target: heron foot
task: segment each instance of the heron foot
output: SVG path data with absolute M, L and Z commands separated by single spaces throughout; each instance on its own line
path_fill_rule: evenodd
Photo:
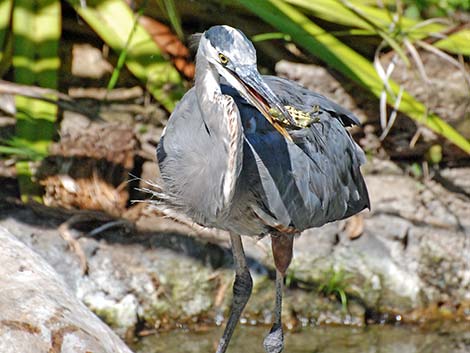
M 283 332 L 282 325 L 276 324 L 274 324 L 271 329 L 269 333 L 265 338 L 263 343 L 266 353 L 281 353 L 284 347 L 284 337 Z

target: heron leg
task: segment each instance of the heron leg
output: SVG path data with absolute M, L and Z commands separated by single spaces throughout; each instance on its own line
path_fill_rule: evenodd
M 232 304 L 228 321 L 223 334 L 220 340 L 216 353 L 224 353 L 226 350 L 236 326 L 240 318 L 242 312 L 251 294 L 252 288 L 252 279 L 247 264 L 240 235 L 230 234 L 235 267 L 235 279 L 233 287 L 233 295 Z
M 292 259 L 293 235 L 287 234 L 280 235 L 272 235 L 271 239 L 272 241 L 272 248 L 274 260 L 276 267 L 276 293 L 274 317 L 274 323 L 269 333 L 264 340 L 264 348 L 267 353 L 281 353 L 284 347 L 284 338 L 282 324 L 282 304 L 283 284 L 286 271 Z

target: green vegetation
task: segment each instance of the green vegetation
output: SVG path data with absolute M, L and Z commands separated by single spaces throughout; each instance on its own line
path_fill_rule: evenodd
M 9 65 L 7 63 L 11 57 L 11 43 L 9 43 L 9 30 L 8 32 L 10 22 L 13 0 L 8 0 L 0 2 L 0 77 L 4 74 Z
M 406 14 L 410 17 L 440 17 L 447 16 L 451 15 L 457 11 L 470 11 L 470 0 L 406 0 L 405 3 L 407 6 L 406 10 Z
M 164 58 L 161 50 L 152 39 L 149 34 L 138 22 L 139 13 L 134 14 L 125 2 L 118 0 L 102 0 L 88 1 L 86 7 L 82 7 L 79 0 L 69 0 L 75 10 L 108 45 L 118 53 L 125 52 L 125 63 L 128 68 L 145 86 L 158 102 L 171 111 L 183 93 L 180 75 L 168 60 Z M 166 85 L 171 85 L 171 90 L 165 89 Z
M 12 9 L 13 58 L 14 78 L 17 83 L 29 85 L 36 85 L 46 88 L 56 89 L 58 82 L 58 71 L 60 63 L 58 55 L 58 45 L 61 31 L 60 16 L 60 0 L 39 0 L 35 1 L 25 0 L 16 0 Z M 12 147 L 28 151 L 29 156 L 45 156 L 56 130 L 55 123 L 57 116 L 57 105 L 50 103 L 16 95 L 15 103 L 17 112 L 16 137 L 9 142 Z M 40 191 L 31 180 L 33 173 L 27 161 L 19 160 L 16 165 L 19 184 L 22 195 L 24 199 L 40 197 Z M 54 97 L 49 97 L 54 101 Z
M 343 312 L 347 312 L 348 299 L 347 297 L 346 290 L 348 278 L 347 274 L 342 269 L 336 270 L 333 267 L 324 274 L 325 281 L 319 285 L 318 291 L 322 293 L 326 296 L 334 295 L 338 297 L 341 302 Z
M 156 1 L 160 8 L 162 12 L 166 14 L 170 22 L 173 29 L 180 39 L 183 39 L 184 35 L 181 20 L 175 4 L 174 0 L 156 0 Z

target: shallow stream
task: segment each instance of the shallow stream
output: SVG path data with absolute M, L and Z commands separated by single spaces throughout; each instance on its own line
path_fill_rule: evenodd
M 464 353 L 470 352 L 470 322 L 457 324 L 436 324 L 428 327 L 375 325 L 364 328 L 360 328 L 325 326 L 304 328 L 299 332 L 287 332 L 285 336 L 285 353 L 449 353 L 453 352 Z M 222 328 L 214 328 L 204 332 L 176 331 L 145 337 L 134 348 L 137 353 L 208 353 L 215 352 L 216 342 L 222 332 Z M 235 332 L 227 353 L 264 353 L 262 346 L 262 341 L 269 328 L 261 327 L 239 326 Z

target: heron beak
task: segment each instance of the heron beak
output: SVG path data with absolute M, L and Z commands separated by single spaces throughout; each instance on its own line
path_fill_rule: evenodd
M 282 115 L 294 126 L 296 126 L 295 121 L 284 107 L 281 101 L 264 81 L 261 76 L 256 70 L 252 69 L 246 70 L 236 72 L 231 71 L 231 72 L 243 87 L 245 90 L 244 94 L 251 104 L 256 107 L 274 128 L 291 142 L 293 140 L 285 128 L 277 120 L 273 118 L 277 115 Z

